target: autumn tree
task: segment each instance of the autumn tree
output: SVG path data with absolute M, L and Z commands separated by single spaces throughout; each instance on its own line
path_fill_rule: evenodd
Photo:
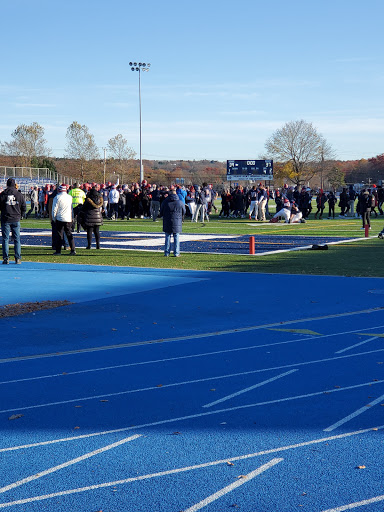
M 128 179 L 131 178 L 133 168 L 132 161 L 136 157 L 136 152 L 132 148 L 128 146 L 128 142 L 120 133 L 114 137 L 108 140 L 107 146 L 108 156 L 112 161 L 113 165 L 117 167 L 117 172 L 121 177 L 121 181 L 124 182 L 124 174 L 126 174 Z
M 95 142 L 94 137 L 89 131 L 88 127 L 85 125 L 81 125 L 75 121 L 68 127 L 66 135 L 67 143 L 66 150 L 65 158 L 72 158 L 78 160 L 80 163 L 81 178 L 84 183 L 84 176 L 85 170 L 91 171 L 89 165 L 91 161 L 100 158 L 99 150 Z
M 326 175 L 326 178 L 328 182 L 331 186 L 333 190 L 336 190 L 341 187 L 345 187 L 346 186 L 344 173 L 337 167 L 333 166 Z
M 275 131 L 265 144 L 266 149 L 269 157 L 288 165 L 286 171 L 290 180 L 297 185 L 299 185 L 310 180 L 313 176 L 321 172 L 320 163 L 328 159 L 332 156 L 332 149 L 321 134 L 318 133 L 311 123 L 301 120 L 288 122 L 281 128 Z
M 1 144 L 1 153 L 7 156 L 17 157 L 19 159 L 22 166 L 31 166 L 33 159 L 40 159 L 49 156 L 51 149 L 47 147 L 47 142 L 44 136 L 44 128 L 36 122 L 35 122 L 30 125 L 21 124 L 11 133 L 11 142 L 5 142 Z

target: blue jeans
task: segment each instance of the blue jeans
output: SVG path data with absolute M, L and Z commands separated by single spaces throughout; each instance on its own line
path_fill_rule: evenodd
M 164 252 L 165 256 L 169 256 L 170 255 L 171 247 L 171 237 L 173 234 L 174 244 L 174 255 L 179 257 L 180 253 L 180 239 L 179 237 L 180 233 L 165 233 L 165 247 Z
M 8 223 L 4 222 L 1 223 L 2 233 L 2 251 L 3 259 L 9 259 L 9 237 L 11 231 L 14 239 L 14 247 L 15 259 L 21 259 L 21 252 L 20 229 L 20 222 L 19 221 L 15 222 Z

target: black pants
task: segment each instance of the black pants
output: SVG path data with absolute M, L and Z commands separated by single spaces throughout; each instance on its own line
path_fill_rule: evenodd
M 96 242 L 96 248 L 100 250 L 100 227 L 101 226 L 98 225 L 94 226 L 87 226 L 87 238 L 88 248 L 91 248 L 92 238 L 92 233 L 94 233 Z
M 61 247 L 64 243 L 64 233 L 66 234 L 71 251 L 75 251 L 75 244 L 71 228 L 73 223 L 69 222 L 56 221 L 57 234 L 56 243 L 56 252 L 61 253 Z
M 362 212 L 362 222 L 364 228 L 366 224 L 367 225 L 370 226 L 370 210 Z

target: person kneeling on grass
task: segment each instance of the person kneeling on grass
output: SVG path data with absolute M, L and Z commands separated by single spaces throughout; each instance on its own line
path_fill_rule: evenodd
M 282 216 L 285 220 L 285 224 L 290 222 L 291 214 L 291 205 L 290 201 L 286 198 L 284 198 L 283 204 L 283 208 L 278 211 L 270 221 L 271 223 L 275 223 L 278 222 L 278 218 Z
M 290 221 L 289 221 L 291 224 L 296 223 L 304 223 L 305 221 L 302 217 L 304 216 L 303 215 L 294 201 L 293 200 L 291 207 L 291 212 Z

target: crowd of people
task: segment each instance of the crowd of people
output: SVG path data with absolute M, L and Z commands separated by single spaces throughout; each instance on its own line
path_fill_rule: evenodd
M 215 202 L 220 196 L 221 204 L 218 218 L 248 218 L 263 222 L 281 218 L 287 222 L 306 221 L 313 209 L 313 203 L 317 204 L 314 219 L 322 219 L 328 206 L 327 219 L 335 218 L 335 208 L 338 203 L 340 210 L 340 217 L 362 217 L 367 205 L 363 204 L 363 193 L 355 191 L 352 185 L 343 189 L 338 198 L 333 191 L 325 192 L 322 188 L 314 191 L 307 187 L 290 186 L 285 185 L 281 188 L 271 188 L 262 184 L 247 187 L 237 186 L 232 189 L 223 189 L 220 194 L 210 184 L 204 183 L 201 187 L 197 185 L 186 187 L 182 185 L 175 185 L 177 195 L 186 207 L 186 216 L 193 221 L 208 221 L 212 212 L 218 212 Z M 129 185 L 87 183 L 79 185 L 67 186 L 68 192 L 73 198 L 74 211 L 76 218 L 86 196 L 91 190 L 96 190 L 102 197 L 102 216 L 111 220 L 140 218 L 158 220 L 161 204 L 169 194 L 169 187 L 148 183 L 145 179 L 141 184 L 137 183 Z M 49 200 L 58 188 L 53 185 L 43 187 L 33 187 L 30 192 L 31 205 L 26 217 L 34 213 L 35 217 L 49 217 Z M 373 185 L 372 188 L 367 189 L 370 201 L 370 213 L 376 216 L 383 215 L 384 191 L 382 186 Z M 275 204 L 274 215 L 270 211 L 271 201 Z M 282 215 L 276 215 L 280 211 Z M 290 215 L 286 214 L 289 209 Z M 77 225 L 79 231 L 79 221 Z
M 8 219 L 2 227 L 3 235 L 12 228 L 12 222 L 15 216 L 10 216 L 5 212 L 12 210 L 11 200 L 17 196 L 20 204 L 17 215 L 28 217 L 33 213 L 35 217 L 50 218 L 52 225 L 52 248 L 60 255 L 62 247 L 70 246 L 72 254 L 76 254 L 72 232 L 84 229 L 87 233 L 87 249 L 91 248 L 92 236 L 95 236 L 96 248 L 100 249 L 100 228 L 105 218 L 112 220 L 142 218 L 157 222 L 163 215 L 162 205 L 169 199 L 179 200 L 183 207 L 183 217 L 189 217 L 192 222 L 208 222 L 212 211 L 219 212 L 214 201 L 220 197 L 211 184 L 205 183 L 201 186 L 189 186 L 177 185 L 169 187 L 148 183 L 145 179 L 141 184 L 137 183 L 130 185 L 86 183 L 68 186 L 64 184 L 31 188 L 29 195 L 30 207 L 27 212 L 25 198 L 22 202 L 14 178 L 0 195 L 3 201 L 2 212 L 2 226 L 4 217 Z M 340 207 L 339 217 L 361 217 L 363 226 L 370 226 L 370 215 L 383 215 L 384 191 L 382 186 L 373 185 L 358 192 L 352 186 L 344 187 L 338 198 L 333 191 L 326 192 L 321 188 L 315 192 L 306 187 L 284 185 L 283 187 L 273 189 L 260 183 L 249 187 L 237 186 L 231 190 L 223 189 L 220 194 L 221 206 L 218 218 L 248 218 L 263 222 L 277 222 L 281 220 L 287 223 L 306 222 L 316 203 L 315 219 L 322 219 L 328 205 L 328 219 L 335 219 L 335 205 Z M 7 249 L 8 241 L 3 239 L 3 260 L 8 262 Z M 269 208 L 272 201 L 276 204 L 272 214 Z M 19 238 L 16 227 L 14 237 Z M 20 260 L 18 249 L 16 259 Z

